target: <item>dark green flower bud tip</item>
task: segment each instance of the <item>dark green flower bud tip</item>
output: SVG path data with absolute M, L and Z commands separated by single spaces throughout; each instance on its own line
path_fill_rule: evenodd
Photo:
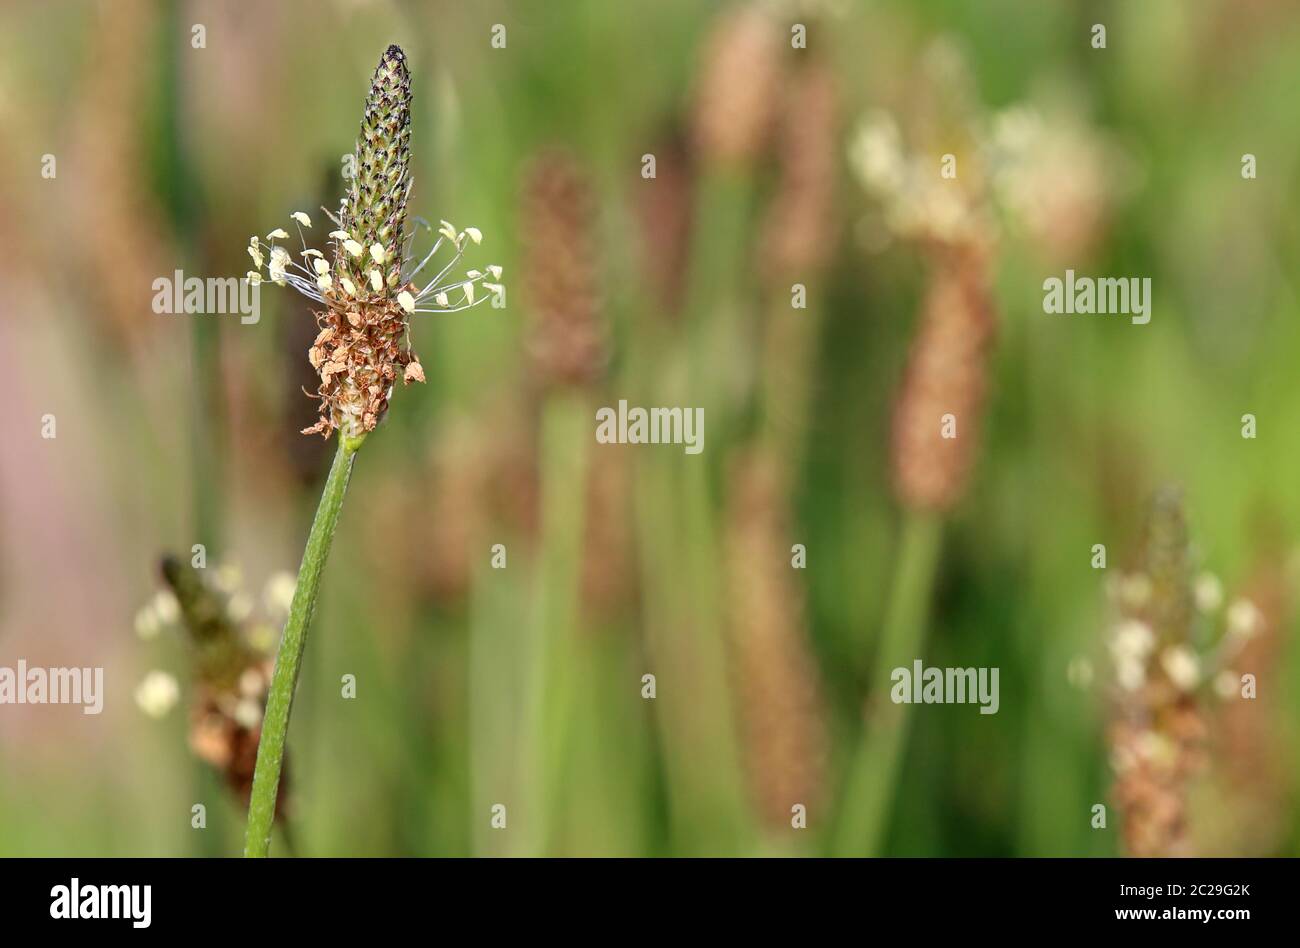
M 346 204 L 344 227 L 364 248 L 379 243 L 388 250 L 390 260 L 400 261 L 407 202 L 411 185 L 410 162 L 410 121 L 411 81 L 405 54 L 398 45 L 390 45 L 381 58 L 373 78 L 355 147 L 355 172 Z

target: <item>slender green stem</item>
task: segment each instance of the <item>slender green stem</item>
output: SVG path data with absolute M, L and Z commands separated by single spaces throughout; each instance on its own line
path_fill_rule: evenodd
M 281 641 L 267 702 L 255 769 L 245 841 L 245 857 L 267 857 L 269 850 L 290 713 L 308 630 L 316 603 L 321 575 L 330 549 L 347 488 L 354 457 L 362 439 L 347 439 L 340 432 L 339 443 L 307 541 L 289 614 Z
M 682 340 L 695 404 L 701 406 L 709 419 L 712 443 L 716 445 L 731 435 L 745 382 L 736 368 L 743 360 L 719 360 L 718 352 L 745 352 L 750 343 L 750 329 L 746 322 L 752 208 L 754 204 L 754 176 L 742 170 L 713 168 L 705 174 L 700 184 L 696 227 L 692 236 L 693 261 L 686 305 L 688 317 L 685 336 Z
M 642 594 L 640 598 L 646 649 L 645 671 L 656 674 L 658 692 L 651 704 L 662 749 L 673 850 L 690 855 L 741 854 L 747 826 L 746 802 L 740 777 L 718 590 L 717 551 L 708 481 L 707 454 L 692 457 L 665 450 L 647 450 L 634 457 L 633 508 Z M 689 356 L 679 338 L 647 324 L 628 371 L 632 388 L 648 404 L 680 404 L 688 397 L 681 370 Z
M 934 515 L 910 512 L 905 516 L 899 553 L 883 633 L 872 670 L 874 706 L 865 723 L 862 739 L 851 767 L 835 847 L 836 855 L 877 855 L 881 845 L 908 730 L 910 704 L 897 704 L 881 698 L 894 668 L 910 668 L 912 662 L 921 657 L 941 536 L 941 521 Z
M 554 842 L 574 700 L 574 670 L 582 559 L 582 551 L 591 412 L 581 394 L 560 392 L 548 396 L 543 406 L 541 440 L 542 537 L 535 603 L 534 636 L 528 696 L 530 735 L 527 752 L 530 756 L 526 767 L 535 795 L 526 852 L 542 856 Z

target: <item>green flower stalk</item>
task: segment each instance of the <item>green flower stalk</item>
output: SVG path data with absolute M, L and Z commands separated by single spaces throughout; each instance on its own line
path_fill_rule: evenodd
M 319 331 L 307 355 L 318 376 L 319 421 L 302 432 L 327 437 L 338 430 L 339 444 L 308 539 L 269 692 L 257 758 L 245 843 L 246 856 L 267 856 L 291 704 L 319 585 L 358 449 L 387 413 L 389 400 L 399 374 L 404 384 L 424 381 L 424 372 L 410 345 L 410 317 L 415 313 L 454 313 L 503 294 L 499 265 L 449 277 L 469 246 L 483 240 L 478 228 L 457 229 L 444 219 L 431 248 L 420 257 L 412 253 L 417 231 L 434 232 L 427 223 L 408 233 L 407 205 L 413 181 L 410 166 L 411 80 L 404 52 L 394 44 L 384 52 L 372 80 L 354 152 L 349 186 L 336 214 L 325 211 L 337 228 L 329 233 L 328 253 L 309 247 L 303 231 L 314 227 L 310 216 L 299 210 L 290 215 L 302 249 L 293 254 L 282 244 L 290 235 L 279 227 L 263 238 L 252 236 L 247 249 L 256 269 L 248 271 L 248 282 L 290 286 L 322 307 L 316 314 Z M 452 254 L 433 276 L 421 275 L 445 246 Z
M 944 519 L 965 492 L 973 468 L 987 386 L 988 360 L 996 328 L 994 302 L 988 288 L 987 258 L 980 252 L 961 247 L 940 265 L 930 280 L 920 326 L 894 406 L 891 448 L 894 491 L 902 509 L 902 531 L 887 611 L 875 658 L 875 681 L 887 681 L 892 669 L 906 666 L 923 654 Z M 879 701 L 865 723 L 860 745 L 850 768 L 835 850 L 838 855 L 877 855 L 882 847 L 910 726 L 909 705 Z M 945 418 L 962 426 L 954 439 L 942 436 Z
M 607 363 L 606 331 L 597 276 L 597 209 L 594 188 L 577 160 L 565 150 L 543 152 L 531 162 L 524 179 L 520 224 L 525 249 L 522 272 L 532 322 L 529 339 L 530 364 L 541 396 L 539 475 L 542 503 L 540 565 L 534 603 L 534 655 L 527 688 L 529 734 L 525 748 L 524 773 L 535 792 L 525 853 L 544 854 L 554 845 L 560 815 L 566 756 L 581 695 L 578 678 L 584 655 L 578 638 L 587 487 L 590 474 L 589 445 L 590 393 Z

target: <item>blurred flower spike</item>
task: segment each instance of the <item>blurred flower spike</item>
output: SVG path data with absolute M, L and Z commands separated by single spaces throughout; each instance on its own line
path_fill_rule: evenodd
M 166 587 L 155 594 L 136 616 L 136 633 L 149 640 L 164 632 L 183 633 L 190 643 L 188 744 L 195 755 L 218 771 L 241 801 L 248 798 L 277 637 L 275 629 L 288 616 L 295 578 L 284 571 L 269 577 L 262 594 L 263 611 L 256 612 L 254 597 L 245 590 L 240 569 L 229 562 L 209 571 L 193 568 L 176 556 L 165 556 L 160 568 Z M 178 678 L 165 670 L 150 670 L 140 682 L 132 695 L 139 710 L 150 718 L 161 719 L 170 713 L 184 698 Z

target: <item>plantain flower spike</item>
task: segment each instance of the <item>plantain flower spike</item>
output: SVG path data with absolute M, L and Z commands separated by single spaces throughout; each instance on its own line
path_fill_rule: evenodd
M 442 221 L 430 248 L 422 256 L 413 252 L 417 234 L 434 235 L 434 228 L 419 218 L 408 233 L 407 205 L 413 182 L 410 166 L 411 79 L 404 52 L 394 44 L 385 51 L 374 73 L 354 151 L 349 187 L 336 213 L 325 212 L 336 228 L 328 233 L 328 253 L 309 246 L 304 232 L 314 229 L 312 218 L 301 210 L 289 215 L 302 249 L 292 252 L 282 243 L 291 237 L 283 227 L 250 239 L 248 253 L 255 267 L 246 276 L 254 286 L 266 281 L 293 288 L 322 307 L 316 314 L 319 331 L 307 355 L 318 376 L 319 421 L 302 432 L 328 437 L 337 429 L 347 440 L 359 442 L 383 419 L 397 377 L 405 384 L 425 381 L 423 369 L 409 342 L 410 317 L 417 313 L 451 313 L 503 297 L 502 268 L 494 265 L 453 274 L 469 245 L 481 243 L 482 231 Z

